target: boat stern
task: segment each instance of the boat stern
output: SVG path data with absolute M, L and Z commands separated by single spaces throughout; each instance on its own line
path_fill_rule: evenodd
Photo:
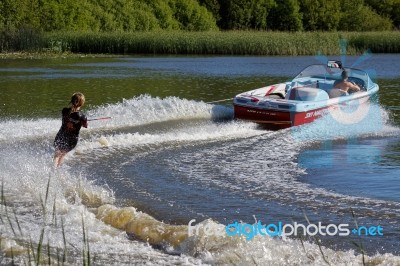
M 246 106 L 234 104 L 234 115 L 235 119 L 239 119 L 254 122 L 263 126 L 267 128 L 276 129 L 280 129 L 287 128 L 292 126 L 291 115 L 290 111 L 283 111 L 273 110 L 254 108 Z
M 233 101 L 234 109 L 234 115 L 235 119 L 239 119 L 254 122 L 262 125 L 268 127 L 280 129 L 283 128 L 291 127 L 292 125 L 291 111 L 294 107 L 294 105 L 288 101 L 279 97 L 271 97 L 260 96 L 245 94 L 240 94 L 235 97 Z

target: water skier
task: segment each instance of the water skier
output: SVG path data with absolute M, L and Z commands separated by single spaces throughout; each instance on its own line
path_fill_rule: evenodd
M 79 137 L 79 133 L 82 126 L 87 128 L 87 119 L 85 115 L 79 109 L 84 105 L 85 101 L 85 97 L 81 92 L 77 92 L 72 95 L 69 108 L 63 108 L 62 113 L 62 123 L 61 127 L 56 136 L 54 142 L 55 150 L 54 159 L 54 163 L 55 167 L 59 167 L 63 162 L 65 155 L 76 147 Z

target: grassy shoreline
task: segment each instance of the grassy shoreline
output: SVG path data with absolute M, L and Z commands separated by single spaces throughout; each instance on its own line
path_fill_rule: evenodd
M 23 51 L 19 52 L 0 52 L 0 60 L 8 60 L 6 59 L 12 60 L 17 59 L 26 60 L 33 59 L 31 60 L 40 59 L 50 59 L 73 58 L 112 58 L 122 56 L 115 54 L 87 54 L 79 53 L 65 52 L 43 51 Z
M 24 36 L 17 36 L 12 40 L 0 39 L 0 52 L 5 55 L 9 51 L 26 53 L 30 56 L 40 54 L 46 57 L 62 54 L 68 56 L 79 54 L 123 55 L 130 54 L 163 55 L 268 55 L 294 56 L 323 54 L 321 55 L 338 55 L 344 52 L 348 55 L 359 55 L 368 50 L 373 53 L 400 53 L 400 33 L 395 31 L 387 32 L 273 32 L 247 31 L 231 31 L 223 32 L 219 31 L 199 32 L 171 31 L 162 31 L 158 32 L 133 32 L 129 33 L 119 32 L 107 33 L 91 32 L 87 33 L 71 32 L 57 32 L 38 34 L 31 34 L 29 39 Z

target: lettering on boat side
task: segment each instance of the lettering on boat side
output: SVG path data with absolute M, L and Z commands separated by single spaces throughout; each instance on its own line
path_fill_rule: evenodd
M 274 112 L 268 112 L 260 110 L 254 110 L 248 109 L 247 112 L 255 114 L 259 114 L 266 115 L 276 116 L 277 114 Z
M 319 117 L 324 115 L 330 112 L 328 107 L 327 109 L 325 109 L 317 110 L 306 113 L 305 119 L 313 117 Z

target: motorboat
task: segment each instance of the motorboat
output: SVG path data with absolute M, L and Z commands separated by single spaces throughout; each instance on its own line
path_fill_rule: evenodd
M 372 95 L 376 94 L 379 89 L 378 84 L 374 83 L 367 72 L 359 69 L 351 68 L 344 68 L 341 61 L 328 60 L 327 64 L 314 64 L 307 67 L 300 72 L 293 80 L 256 89 L 238 94 L 233 100 L 235 118 L 250 121 L 261 124 L 270 129 L 281 129 L 313 122 L 317 119 L 325 115 L 334 109 L 343 106 L 359 105 L 369 101 Z M 337 83 L 342 81 L 343 70 L 348 76 L 347 81 L 351 82 L 359 87 L 360 91 L 351 93 L 335 88 Z

